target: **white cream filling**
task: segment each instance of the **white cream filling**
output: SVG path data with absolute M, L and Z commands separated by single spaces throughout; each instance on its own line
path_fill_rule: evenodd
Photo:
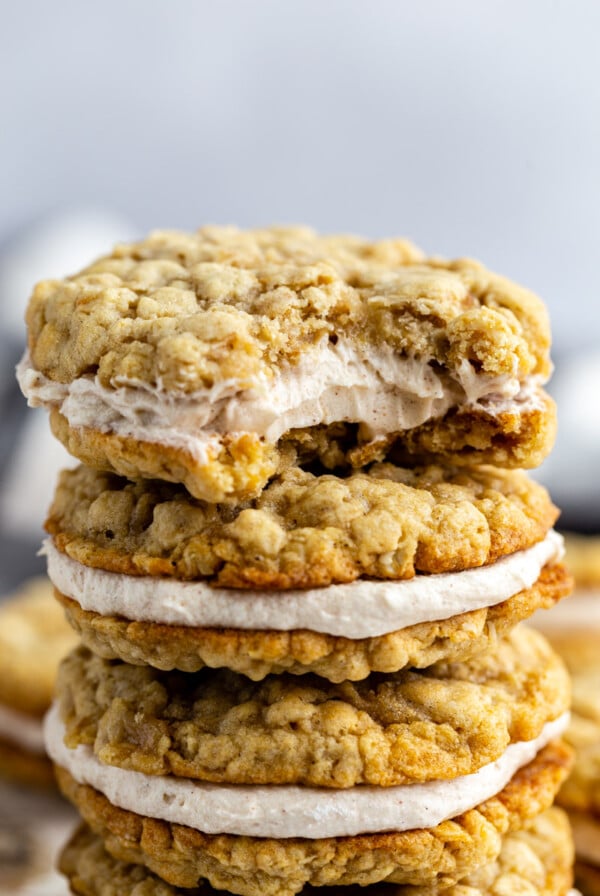
M 105 616 L 116 615 L 135 621 L 197 627 L 287 631 L 302 629 L 353 639 L 375 637 L 420 623 L 443 620 L 462 613 L 498 604 L 534 584 L 546 564 L 560 559 L 564 552 L 562 536 L 552 530 L 544 540 L 530 548 L 505 557 L 490 565 L 447 574 L 419 575 L 407 580 L 362 580 L 319 588 L 274 592 L 219 588 L 202 581 L 185 581 L 147 576 L 137 577 L 88 567 L 59 552 L 49 538 L 44 545 L 50 579 L 60 592 L 77 601 L 83 609 Z
M 0 704 L 0 740 L 5 740 L 16 746 L 36 755 L 44 755 L 45 751 L 42 721 L 38 718 L 25 714 L 5 705 Z
M 568 713 L 545 725 L 540 735 L 532 741 L 511 744 L 500 758 L 469 775 L 449 780 L 393 787 L 357 786 L 344 790 L 282 785 L 261 786 L 212 784 L 165 776 L 151 776 L 102 764 L 87 745 L 71 750 L 64 745 L 64 728 L 57 703 L 48 712 L 45 723 L 46 748 L 54 762 L 67 770 L 77 782 L 89 785 L 102 793 L 116 806 L 146 816 L 190 827 L 207 834 L 228 833 L 243 836 L 317 839 L 386 831 L 401 831 L 433 827 L 474 807 L 500 792 L 520 768 L 532 761 L 541 749 L 564 732 L 570 719 Z
M 90 427 L 123 436 L 177 447 L 190 452 L 200 464 L 206 463 L 224 433 L 250 432 L 275 444 L 284 432 L 294 429 L 343 421 L 361 423 L 368 438 L 382 437 L 388 433 L 412 429 L 428 420 L 441 417 L 452 407 L 476 407 L 491 415 L 511 407 L 537 406 L 540 377 L 529 377 L 522 383 L 516 375 L 490 376 L 476 371 L 466 359 L 452 375 L 430 366 L 427 359 L 399 357 L 390 346 L 360 347 L 340 338 L 335 346 L 325 337 L 294 366 L 289 366 L 247 388 L 247 383 L 232 379 L 190 394 L 172 392 L 133 380 L 114 382 L 114 388 L 103 387 L 96 376 L 83 376 L 66 385 L 54 382 L 32 367 L 30 358 L 26 353 L 17 368 L 18 381 L 31 406 L 58 408 L 72 427 Z

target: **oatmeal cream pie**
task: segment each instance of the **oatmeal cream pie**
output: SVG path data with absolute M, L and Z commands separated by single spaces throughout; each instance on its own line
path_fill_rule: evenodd
M 0 776 L 22 783 L 45 787 L 54 785 L 52 766 L 45 753 L 42 726 L 42 717 L 51 704 L 56 673 L 60 661 L 75 645 L 77 639 L 52 596 L 52 586 L 46 578 L 30 580 L 17 593 L 0 603 Z
M 19 368 L 20 383 L 31 404 L 48 407 L 54 432 L 71 453 L 90 466 L 133 478 L 148 477 L 183 483 L 196 498 L 211 502 L 236 502 L 258 495 L 269 479 L 295 461 L 318 460 L 328 468 L 357 467 L 396 451 L 401 455 L 453 462 L 487 462 L 508 468 L 537 466 L 551 448 L 555 426 L 554 405 L 542 388 L 550 373 L 548 319 L 542 302 L 529 291 L 489 271 L 476 261 L 427 258 L 408 242 L 393 239 L 374 242 L 347 236 L 321 237 L 306 229 L 239 230 L 213 227 L 193 233 L 159 232 L 136 244 L 122 245 L 72 278 L 44 281 L 35 288 L 27 313 L 29 348 Z
M 172 885 L 192 888 L 203 878 L 215 887 L 250 896 L 296 893 L 308 883 L 319 886 L 388 882 L 424 886 L 449 886 L 498 856 L 505 834 L 521 828 L 550 805 L 570 765 L 570 749 L 555 742 L 568 724 L 569 682 L 565 669 L 541 635 L 521 627 L 492 651 L 470 661 L 336 685 L 314 677 L 271 676 L 258 684 L 229 671 L 204 670 L 196 674 L 169 673 L 96 658 L 80 647 L 62 663 L 56 703 L 46 720 L 46 742 L 63 791 L 117 859 L 144 864 Z
M 503 839 L 498 857 L 443 891 L 447 896 L 566 896 L 570 884 L 573 850 L 566 816 L 560 810 L 554 808 L 540 814 L 525 829 L 507 834 Z M 217 896 L 218 892 L 205 883 L 191 889 L 185 889 L 169 885 L 142 865 L 128 864 L 113 857 L 105 848 L 101 839 L 86 826 L 81 826 L 63 850 L 60 860 L 60 869 L 67 878 L 73 893 L 79 896 L 122 896 L 125 892 L 131 896 Z M 303 889 L 302 896 L 362 896 L 439 896 L 438 887 L 408 887 L 390 884 L 374 884 L 366 890 L 357 886 L 333 887 L 316 890 L 309 886 Z
M 141 479 L 135 483 L 84 467 L 62 473 L 48 520 L 47 564 L 58 597 L 84 642 L 100 656 L 190 672 L 205 666 L 228 667 L 257 680 L 272 672 L 316 673 L 332 681 L 359 680 L 373 671 L 391 673 L 408 666 L 425 667 L 441 659 L 462 659 L 486 648 L 539 607 L 550 606 L 570 591 L 571 582 L 561 562 L 562 539 L 550 529 L 558 515 L 545 490 L 518 471 L 503 471 L 487 467 L 454 469 L 435 466 L 408 470 L 383 463 L 344 478 L 292 468 L 274 479 L 257 499 L 237 506 L 207 504 L 192 498 L 182 486 Z
M 70 749 L 63 742 L 64 731 L 56 708 L 47 718 L 47 744 L 54 759 L 60 787 L 113 857 L 126 863 L 141 864 L 174 887 L 193 888 L 206 881 L 213 887 L 244 896 L 293 896 L 309 884 L 316 887 L 387 882 L 441 890 L 451 886 L 499 856 L 506 835 L 525 827 L 549 807 L 572 762 L 570 748 L 553 739 L 565 725 L 565 716 L 546 725 L 537 739 L 515 745 L 503 754 L 502 760 L 483 767 L 480 772 L 450 780 L 378 789 L 368 786 L 339 790 L 280 785 L 230 787 L 165 776 L 157 777 L 102 764 L 88 745 Z

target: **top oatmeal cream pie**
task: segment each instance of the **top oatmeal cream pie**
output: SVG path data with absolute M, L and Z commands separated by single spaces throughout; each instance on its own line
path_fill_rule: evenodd
M 548 320 L 542 303 L 535 295 L 469 260 L 428 259 L 410 243 L 398 239 L 373 242 L 346 236 L 321 237 L 305 229 L 239 230 L 213 227 L 191 234 L 159 232 L 136 244 L 121 246 L 74 277 L 38 283 L 28 307 L 29 349 L 19 368 L 19 380 L 31 404 L 49 407 L 54 432 L 71 452 L 89 466 L 134 478 L 156 478 L 182 483 L 197 498 L 210 502 L 234 502 L 258 495 L 269 479 L 293 463 L 318 460 L 328 469 L 356 468 L 383 458 L 483 462 L 505 467 L 533 467 L 540 463 L 552 445 L 555 424 L 554 405 L 542 388 L 550 373 Z

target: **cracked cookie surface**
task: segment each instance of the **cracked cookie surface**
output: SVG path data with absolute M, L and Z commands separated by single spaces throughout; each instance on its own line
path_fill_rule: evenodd
M 362 784 L 389 786 L 448 779 L 470 774 L 500 757 L 511 743 L 536 739 L 545 724 L 567 712 L 571 688 L 563 665 L 540 634 L 519 628 L 491 652 L 464 663 L 438 665 L 421 672 L 409 670 L 390 676 L 373 676 L 358 683 L 331 684 L 310 675 L 301 679 L 282 675 L 255 684 L 232 672 L 207 670 L 196 674 L 164 673 L 149 668 L 102 660 L 80 647 L 61 665 L 57 691 L 61 713 L 66 727 L 65 743 L 71 750 L 81 744 L 90 745 L 102 763 L 153 775 L 169 775 L 219 783 L 242 784 L 289 784 L 341 788 Z
M 519 771 L 501 793 L 463 814 L 430 829 L 310 841 L 301 839 L 279 840 L 220 835 L 208 836 L 189 828 L 143 817 L 114 806 L 99 792 L 88 786 L 78 784 L 67 771 L 57 766 L 57 777 L 64 793 L 77 807 L 92 830 L 102 838 L 108 851 L 116 858 L 126 863 L 143 864 L 174 887 L 193 888 L 206 879 L 213 887 L 246 896 L 293 896 L 307 884 L 322 886 L 357 884 L 362 886 L 383 882 L 444 889 L 499 856 L 505 834 L 524 828 L 539 814 L 549 808 L 571 762 L 570 749 L 558 742 L 545 748 L 530 764 Z
M 441 364 L 472 360 L 491 375 L 510 374 L 548 374 L 549 331 L 544 305 L 535 295 L 469 260 L 428 260 L 408 242 L 401 240 L 370 241 L 344 236 L 320 237 L 308 230 L 278 229 L 242 232 L 231 228 L 206 228 L 194 234 L 159 232 L 136 244 L 123 245 L 71 278 L 38 283 L 28 308 L 29 342 L 36 368 L 55 381 L 66 383 L 93 370 L 108 389 L 124 379 L 188 393 L 236 378 L 249 384 L 261 374 L 268 378 L 282 361 L 293 362 L 323 334 L 348 334 L 371 345 L 389 344 L 399 351 L 429 357 Z
M 498 858 L 478 869 L 455 885 L 443 890 L 445 896 L 500 896 L 504 893 L 514 896 L 563 896 L 570 882 L 572 859 L 572 846 L 566 816 L 556 808 L 540 814 L 525 830 L 505 835 Z M 73 836 L 63 850 L 60 860 L 60 869 L 78 896 L 121 896 L 124 892 L 132 896 L 214 896 L 217 892 L 205 883 L 191 889 L 181 889 L 167 884 L 142 865 L 127 864 L 112 857 L 105 849 L 101 839 L 83 825 Z M 388 884 L 374 884 L 366 892 L 372 896 L 437 896 L 439 889 L 430 887 L 416 887 Z M 366 891 L 354 886 L 319 889 L 326 896 L 358 896 Z M 302 890 L 304 896 L 314 896 L 315 891 L 311 886 Z
M 368 577 L 387 579 L 411 578 L 417 573 L 443 573 L 481 566 L 542 541 L 558 515 L 545 489 L 519 471 L 504 471 L 489 467 L 462 469 L 434 466 L 412 469 L 382 464 L 344 478 L 327 474 L 318 476 L 294 467 L 271 482 L 256 500 L 235 506 L 206 504 L 191 497 L 183 488 L 159 481 L 132 482 L 82 466 L 62 473 L 46 525 L 58 549 L 84 565 L 132 575 L 168 576 L 183 579 L 207 579 L 215 585 L 236 588 L 287 589 L 323 586 Z

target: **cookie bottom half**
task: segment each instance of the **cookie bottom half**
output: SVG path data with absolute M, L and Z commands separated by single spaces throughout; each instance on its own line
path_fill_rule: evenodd
M 257 496 L 273 476 L 295 463 L 319 461 L 326 466 L 360 467 L 373 461 L 397 456 L 403 461 L 467 464 L 486 463 L 505 468 L 533 468 L 539 465 L 551 449 L 556 433 L 556 413 L 553 401 L 540 390 L 536 403 L 528 409 L 515 404 L 513 408 L 492 414 L 474 409 L 453 409 L 440 419 L 431 420 L 411 430 L 392 433 L 382 439 L 362 445 L 355 440 L 353 425 L 335 424 L 342 437 L 323 436 L 323 426 L 288 431 L 275 445 L 268 443 L 251 431 L 221 436 L 202 462 L 187 448 L 89 427 L 74 426 L 55 408 L 49 413 L 52 431 L 70 453 L 88 466 L 101 470 L 113 472 L 130 479 L 149 478 L 181 483 L 196 498 L 212 503 L 238 501 Z
M 67 619 L 89 649 L 106 659 L 119 659 L 134 665 L 148 665 L 164 670 L 178 669 L 185 672 L 195 672 L 204 667 L 231 669 L 258 681 L 269 674 L 287 672 L 294 674 L 314 673 L 333 682 L 356 681 L 366 678 L 371 672 L 392 673 L 407 667 L 425 668 L 441 660 L 463 661 L 491 648 L 520 622 L 529 618 L 536 610 L 549 608 L 570 593 L 572 582 L 563 563 L 545 566 L 536 584 L 497 605 L 460 614 L 445 620 L 417 624 L 385 635 L 355 640 L 306 630 L 280 631 L 263 631 L 220 628 L 198 628 L 128 620 L 120 616 L 104 615 L 83 609 L 78 602 L 55 590 L 56 599 L 65 607 Z
M 174 887 L 193 888 L 201 881 L 242 896 L 292 896 L 309 884 L 317 887 L 378 884 L 382 882 L 437 889 L 448 888 L 487 863 L 497 860 L 505 835 L 524 828 L 551 805 L 572 761 L 570 749 L 559 742 L 546 746 L 530 764 L 519 770 L 503 791 L 473 809 L 429 829 L 314 840 L 295 838 L 281 840 L 227 835 L 207 835 L 184 826 L 144 817 L 112 805 L 100 792 L 79 783 L 63 768 L 55 767 L 62 792 L 76 806 L 91 829 L 102 838 L 110 855 L 123 862 L 143 865 Z
M 504 836 L 499 856 L 443 891 L 448 896 L 495 896 L 509 893 L 513 896 L 565 896 L 571 883 L 573 852 L 566 815 L 558 809 L 550 809 L 538 816 L 526 829 Z M 68 880 L 73 893 L 83 896 L 121 896 L 125 893 L 135 896 L 209 896 L 217 892 L 208 883 L 186 889 L 170 885 L 143 866 L 117 860 L 105 850 L 102 840 L 83 825 L 73 836 L 63 851 L 59 867 Z M 319 892 L 333 896 L 415 896 L 435 896 L 439 891 L 436 887 L 375 884 L 365 890 L 357 886 L 329 887 L 320 891 L 308 886 L 302 891 L 305 896 Z

